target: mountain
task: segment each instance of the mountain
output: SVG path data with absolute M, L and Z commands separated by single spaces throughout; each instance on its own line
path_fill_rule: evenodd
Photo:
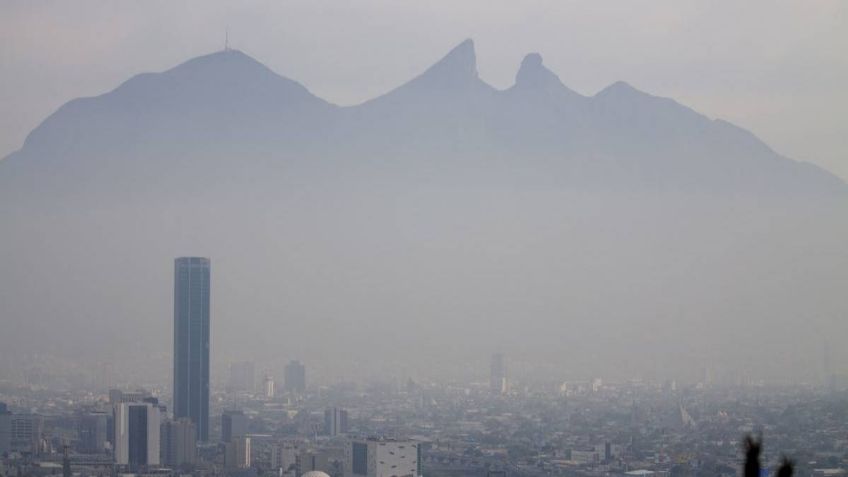
M 0 250 L 0 314 L 11 331 L 0 338 L 0 347 L 13 354 L 42 349 L 67 355 L 167 356 L 170 307 L 170 259 L 192 253 L 213 257 L 217 359 L 302 357 L 359 371 L 373 366 L 409 366 L 483 356 L 495 347 L 581 372 L 634 373 L 661 368 L 683 373 L 710 363 L 756 362 L 762 372 L 803 372 L 817 361 L 822 339 L 846 331 L 841 287 L 846 282 L 846 184 L 821 168 L 782 157 L 746 130 L 618 82 L 589 97 L 573 91 L 534 52 L 523 59 L 512 87 L 497 91 L 478 76 L 473 41 L 466 40 L 416 78 L 381 96 L 350 108 L 333 105 L 239 51 L 229 50 L 195 58 L 162 73 L 137 75 L 103 96 L 71 100 L 30 133 L 21 149 L 0 162 L 0 223 L 5 224 Z M 410 356 L 387 365 L 383 356 Z M 370 330 L 393 330 L 376 339 Z

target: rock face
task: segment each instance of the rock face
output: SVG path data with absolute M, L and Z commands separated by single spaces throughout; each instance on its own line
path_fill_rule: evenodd
M 168 350 L 170 261 L 176 255 L 211 255 L 214 264 L 216 340 L 220 349 L 276 356 L 281 345 L 305 358 L 316 348 L 302 341 L 307 335 L 367 361 L 409 349 L 432 360 L 484 355 L 497 345 L 575 368 L 628 374 L 669 361 L 682 372 L 749 359 L 762 371 L 795 372 L 818 362 L 818 350 L 828 334 L 845 331 L 843 298 L 837 283 L 845 283 L 847 185 L 824 170 L 780 156 L 747 131 L 619 82 L 590 97 L 573 92 L 533 53 L 524 58 L 511 88 L 497 91 L 478 77 L 473 43 L 468 39 L 416 78 L 382 96 L 353 107 L 335 107 L 239 51 L 227 51 L 196 58 L 162 73 L 137 75 L 106 95 L 69 101 L 30 134 L 21 150 L 0 161 L 0 315 L 14 333 L 2 333 L 0 348 L 16 351 L 25 341 L 62 354 L 85 348 L 95 354 L 126 352 L 118 343 L 145 343 L 157 350 Z M 372 329 L 395 329 L 378 341 L 368 333 Z

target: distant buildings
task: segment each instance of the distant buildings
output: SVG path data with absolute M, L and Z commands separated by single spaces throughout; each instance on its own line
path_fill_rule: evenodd
M 160 463 L 160 410 L 157 405 L 149 402 L 123 402 L 115 405 L 115 448 L 114 453 L 116 465 L 126 465 L 133 469 L 145 466 L 154 466 Z
M 184 257 L 175 259 L 174 300 L 174 330 L 173 413 L 175 418 L 188 417 L 195 423 L 198 441 L 208 441 L 209 425 L 210 339 L 210 262 L 208 258 L 194 257 Z
M 287 392 L 301 394 L 305 392 L 306 386 L 306 377 L 305 366 L 300 362 L 295 360 L 290 362 L 285 368 L 285 381 L 284 385 Z
M 418 442 L 410 440 L 393 440 L 371 438 L 351 440 L 345 450 L 345 458 L 344 477 L 367 477 L 404 476 L 417 477 L 421 476 L 421 448 Z
M 302 446 L 300 442 L 294 441 L 284 441 L 270 447 L 270 457 L 271 469 L 283 477 L 307 475 L 308 472 L 329 472 L 339 476 L 335 471 L 337 462 L 341 456 L 335 454 L 339 449 L 335 448 L 329 449 L 311 448 L 307 446 Z M 322 475 L 320 474 L 308 474 L 312 475 Z
M 221 441 L 227 443 L 232 441 L 237 438 L 246 436 L 248 423 L 247 418 L 243 412 L 239 410 L 224 410 L 221 419 Z
M 189 418 L 180 418 L 180 419 L 163 422 L 161 426 L 161 459 L 163 464 L 173 468 L 193 465 L 197 463 L 196 427 Z
M 348 429 L 348 412 L 344 409 L 333 407 L 325 410 L 324 417 L 324 431 L 326 435 L 332 436 L 336 436 L 347 433 Z
M 491 356 L 490 371 L 490 391 L 495 394 L 506 394 L 509 390 L 509 386 L 506 361 L 505 355 L 501 353 L 497 353 Z

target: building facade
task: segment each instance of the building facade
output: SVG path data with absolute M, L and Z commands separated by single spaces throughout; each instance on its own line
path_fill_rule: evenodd
M 115 405 L 115 431 L 115 445 L 114 454 L 116 464 L 135 468 L 160 465 L 160 411 L 157 405 L 147 402 L 135 402 L 131 403 L 123 402 Z
M 79 429 L 79 451 L 85 453 L 101 453 L 105 451 L 109 433 L 108 432 L 109 416 L 103 412 L 90 412 L 80 416 Z
M 415 441 L 370 438 L 368 439 L 354 439 L 349 442 L 345 450 L 345 460 L 344 477 L 421 477 L 421 444 Z
M 348 429 L 348 413 L 345 409 L 333 407 L 325 410 L 324 417 L 324 430 L 326 435 L 333 436 L 341 435 L 347 433 Z
M 225 468 L 232 470 L 237 469 L 245 469 L 251 467 L 252 459 L 251 452 L 251 439 L 248 437 L 238 437 L 233 439 L 225 444 L 225 451 L 224 460 Z
M 175 259 L 174 303 L 174 332 L 173 413 L 175 418 L 190 418 L 196 427 L 198 441 L 208 441 L 209 428 L 210 358 L 210 262 L 208 258 L 194 257 L 182 257 Z
M 190 419 L 186 418 L 181 418 L 176 420 L 167 421 L 162 424 L 160 433 L 161 437 L 161 460 L 163 464 L 173 468 L 196 464 L 197 460 L 196 427 Z

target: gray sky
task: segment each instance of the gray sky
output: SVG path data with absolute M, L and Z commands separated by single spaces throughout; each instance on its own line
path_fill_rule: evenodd
M 753 131 L 781 154 L 818 164 L 848 179 L 848 122 L 843 117 L 848 101 L 848 3 L 843 0 L 786 1 L 782 0 L 724 1 L 659 0 L 655 1 L 478 0 L 454 1 L 358 0 L 354 1 L 290 0 L 243 2 L 205 1 L 56 1 L 2 0 L 0 14 L 0 157 L 20 147 L 27 133 L 56 108 L 72 98 L 106 92 L 136 73 L 166 69 L 191 57 L 220 49 L 228 26 L 231 43 L 279 73 L 302 82 L 316 94 L 338 104 L 354 104 L 379 94 L 413 77 L 466 37 L 475 39 L 481 76 L 499 89 L 510 85 L 523 55 L 536 50 L 568 86 L 590 95 L 616 80 L 624 80 L 649 93 L 672 97 L 712 117 L 721 117 Z

